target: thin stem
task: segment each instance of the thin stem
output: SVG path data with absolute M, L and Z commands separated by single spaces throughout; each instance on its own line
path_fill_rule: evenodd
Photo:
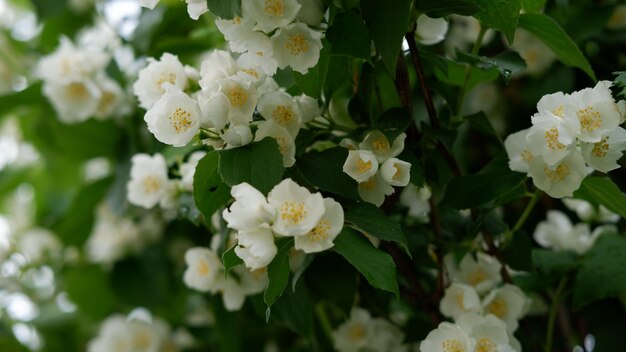
M 332 341 L 332 336 L 333 330 L 332 325 L 331 325 L 325 310 L 324 307 L 324 303 L 322 302 L 317 304 L 315 308 L 315 312 L 323 331 L 330 341 Z
M 467 93 L 468 84 L 473 70 L 473 66 L 467 66 L 465 73 L 464 82 L 460 92 L 455 117 L 459 117 L 461 112 L 462 107 L 464 103 L 465 97 Z M 476 40 L 473 45 L 471 52 L 472 55 L 477 55 L 481 47 L 487 28 L 482 26 L 480 28 L 479 34 Z
M 547 335 L 546 340 L 545 351 L 549 352 L 552 351 L 554 329 L 556 318 L 562 298 L 562 295 L 566 285 L 567 281 L 567 276 L 564 276 L 560 281 L 557 289 L 553 297 L 552 305 L 550 309 L 547 330 Z
M 419 83 L 421 88 L 430 122 L 434 128 L 439 128 L 439 123 L 431 94 L 426 82 L 425 75 L 422 67 L 416 42 L 414 32 L 410 32 L 405 35 L 405 38 L 408 43 L 411 56 L 412 62 L 417 74 Z
M 541 192 L 538 188 L 532 195 L 530 200 L 527 205 L 522 214 L 516 223 L 510 233 L 514 233 L 522 228 L 527 219 L 534 208 L 537 202 L 540 197 Z

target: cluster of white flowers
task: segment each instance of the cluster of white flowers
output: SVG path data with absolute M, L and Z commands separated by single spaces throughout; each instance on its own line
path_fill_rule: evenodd
M 393 186 L 404 187 L 409 184 L 411 163 L 395 158 L 403 151 L 406 134 L 402 133 L 391 143 L 383 133 L 378 130 L 372 130 L 367 134 L 362 142 L 358 144 L 352 141 L 344 139 L 341 144 L 350 149 L 342 171 L 358 182 L 358 192 L 362 199 L 377 206 L 382 205 L 386 196 L 391 194 L 395 191 Z
M 181 178 L 170 178 L 168 175 L 168 167 L 162 154 L 157 153 L 152 156 L 142 153 L 134 155 L 131 160 L 130 178 L 127 184 L 127 198 L 130 203 L 148 209 L 152 208 L 158 204 L 163 210 L 172 210 L 176 208 L 177 204 L 176 200 L 178 195 L 182 192 L 192 192 L 195 170 L 198 163 L 206 154 L 203 150 L 191 153 L 186 161 L 182 163 L 178 166 L 178 173 Z
M 319 61 L 322 44 L 321 40 L 324 34 L 320 28 L 323 15 L 322 4 L 320 0 L 267 0 L 263 1 L 242 1 L 242 16 L 231 19 L 216 19 L 216 24 L 225 37 L 231 50 L 242 54 L 241 58 L 249 62 L 257 62 L 266 74 L 271 75 L 275 74 L 277 68 L 283 68 L 290 67 L 294 70 L 304 74 Z
M 275 244 L 275 237 L 294 237 L 294 249 L 308 253 L 315 253 L 329 249 L 334 245 L 333 241 L 338 235 L 343 227 L 344 217 L 343 209 L 339 203 L 330 198 L 325 198 L 319 193 L 312 193 L 305 188 L 300 186 L 290 179 L 285 179 L 271 190 L 266 198 L 263 194 L 247 183 L 243 183 L 232 188 L 231 193 L 236 201 L 222 214 L 229 228 L 236 230 L 238 243 L 235 252 L 244 262 L 247 268 L 254 270 L 266 267 L 273 259 L 277 253 L 277 248 Z
M 162 234 L 162 223 L 154 214 L 150 214 L 144 217 L 137 222 L 127 217 L 123 217 L 117 214 L 104 203 L 97 208 L 95 223 L 90 235 L 85 245 L 87 254 L 90 261 L 98 263 L 109 264 L 119 260 L 132 253 L 136 253 L 147 246 L 159 240 Z
M 617 232 L 617 228 L 612 225 L 606 225 L 598 226 L 592 232 L 589 224 L 585 223 L 580 223 L 573 225 L 568 216 L 562 212 L 557 210 L 549 210 L 547 213 L 547 219 L 539 223 L 536 228 L 533 236 L 536 242 L 543 247 L 550 248 L 556 251 L 572 251 L 578 254 L 584 254 L 590 249 L 601 234 L 608 232 Z M 604 219 L 615 222 L 620 220 L 618 215 L 616 219 L 615 215 L 605 210 L 608 216 Z M 574 203 L 578 209 L 584 208 L 587 203 L 583 201 L 572 200 L 568 200 L 571 206 L 572 201 L 583 202 L 585 203 Z
M 618 125 L 623 124 L 626 111 L 626 101 L 615 102 L 609 89 L 611 82 L 601 81 L 593 88 L 587 88 L 570 94 L 556 93 L 544 96 L 537 104 L 538 113 L 532 116 L 532 127 L 512 134 L 504 142 L 510 160 L 509 165 L 511 170 L 526 173 L 532 178 L 535 186 L 554 198 L 571 197 L 591 169 L 606 172 L 619 168 L 618 161 L 626 147 L 626 130 Z
M 421 352 L 441 351 L 442 346 L 453 346 L 459 351 L 472 351 L 476 350 L 495 351 L 521 351 L 519 343 L 513 336 L 513 332 L 517 329 L 519 320 L 527 313 L 530 306 L 530 299 L 516 286 L 509 284 L 498 286 L 501 281 L 500 274 L 501 264 L 494 258 L 479 251 L 475 259 L 470 253 L 466 254 L 457 266 L 452 256 L 446 256 L 446 262 L 452 284 L 445 290 L 444 296 L 440 302 L 440 310 L 443 315 L 454 320 L 454 324 L 448 323 L 443 323 L 436 329 L 431 332 L 421 345 Z
M 349 319 L 338 327 L 332 334 L 334 347 L 337 351 L 342 352 L 370 351 L 375 352 L 400 351 L 407 350 L 406 346 L 402 346 L 402 342 L 404 338 L 404 334 L 399 328 L 382 318 L 372 318 L 370 314 L 367 310 L 357 307 L 353 307 Z
M 165 53 L 159 61 L 151 59 L 148 66 L 139 72 L 139 77 L 133 87 L 141 106 L 146 109 L 145 120 L 149 129 L 159 141 L 175 146 L 183 146 L 189 143 L 201 129 L 208 135 L 207 143 L 216 148 L 235 148 L 269 136 L 277 141 L 286 168 L 295 164 L 295 139 L 301 127 L 321 114 L 318 102 L 305 94 L 295 98 L 279 88 L 275 81 L 264 73 L 258 62 L 242 55 L 236 60 L 229 52 L 215 50 L 201 64 L 200 73 L 192 68 L 183 66 L 176 56 Z M 201 90 L 190 95 L 184 92 L 191 77 L 197 82 Z M 253 122 L 255 110 L 263 117 L 262 121 Z
M 107 74 L 106 69 L 116 53 L 122 49 L 120 39 L 111 28 L 102 22 L 98 22 L 95 26 L 80 33 L 76 44 L 66 37 L 60 38 L 60 45 L 54 52 L 41 58 L 37 65 L 36 74 L 43 82 L 43 93 L 50 101 L 55 110 L 60 121 L 66 123 L 80 123 L 92 117 L 99 119 L 106 119 L 124 113 L 128 107 L 127 94 L 118 83 Z
M 187 267 L 184 273 L 183 278 L 184 283 L 189 287 L 200 292 L 221 293 L 225 308 L 230 311 L 235 311 L 241 309 L 247 296 L 257 294 L 263 292 L 268 282 L 267 272 L 264 268 L 252 271 L 242 266 L 237 266 L 232 269 L 233 274 L 225 275 L 225 270 L 221 260 L 214 249 L 202 247 L 194 247 L 187 250 L 185 254 L 185 260 Z M 217 247 L 214 242 L 211 247 Z
M 134 352 L 179 351 L 178 347 L 174 342 L 173 335 L 169 326 L 166 321 L 157 317 L 153 317 L 148 311 L 142 308 L 138 308 L 131 312 L 128 317 L 118 314 L 112 315 L 105 319 L 102 323 L 97 337 L 88 342 L 87 352 L 108 352 L 112 351 L 121 352 Z

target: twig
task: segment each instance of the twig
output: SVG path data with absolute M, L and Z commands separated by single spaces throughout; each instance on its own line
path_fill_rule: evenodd
M 557 289 L 555 293 L 552 301 L 552 305 L 550 309 L 547 328 L 547 335 L 546 340 L 545 351 L 549 352 L 552 351 L 554 329 L 557 313 L 559 310 L 560 303 L 562 296 L 564 290 L 567 282 L 567 276 L 564 276 L 560 281 Z
M 409 47 L 410 54 L 414 68 L 415 68 L 421 90 L 424 97 L 425 104 L 431 125 L 435 128 L 439 128 L 440 127 L 433 101 L 432 96 L 428 87 L 426 83 L 425 75 L 421 63 L 417 46 L 415 39 L 415 35 L 413 30 L 405 35 L 405 38 L 408 43 Z

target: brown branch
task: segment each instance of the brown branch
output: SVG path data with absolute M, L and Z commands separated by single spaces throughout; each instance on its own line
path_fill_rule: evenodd
M 435 129 L 440 127 L 433 101 L 432 96 L 428 87 L 426 83 L 425 75 L 421 63 L 417 46 L 415 39 L 415 35 L 413 31 L 406 34 L 405 37 L 406 41 L 408 42 L 410 54 L 414 68 L 415 68 L 421 90 L 424 97 L 426 108 L 429 118 L 431 124 Z

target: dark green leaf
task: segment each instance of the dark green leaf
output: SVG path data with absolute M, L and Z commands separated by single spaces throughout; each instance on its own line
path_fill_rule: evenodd
M 236 16 L 241 15 L 241 0 L 207 0 L 208 8 L 212 14 L 218 17 L 226 19 L 231 19 Z
M 527 13 L 520 16 L 519 21 L 519 26 L 527 30 L 535 35 L 543 42 L 554 51 L 561 62 L 568 66 L 579 68 L 585 72 L 592 80 L 596 80 L 595 74 L 589 63 L 577 45 L 559 25 L 556 21 L 544 14 L 534 13 Z
M 288 283 L 290 270 L 289 265 L 289 252 L 293 245 L 293 239 L 285 239 L 277 243 L 278 251 L 275 257 L 267 268 L 269 282 L 263 296 L 264 302 L 267 306 L 266 319 L 269 319 L 269 309 L 278 299 L 283 294 Z
M 82 189 L 78 193 L 65 213 L 64 217 L 59 220 L 53 227 L 54 232 L 59 236 L 65 245 L 83 246 L 91 231 L 94 221 L 95 211 L 97 206 L 105 196 L 113 180 L 112 178 L 106 178 L 87 185 Z
M 40 20 L 45 20 L 46 18 L 58 15 L 67 9 L 67 0 L 31 0 L 36 12 L 37 16 Z
M 301 89 L 303 93 L 315 98 L 320 98 L 322 90 L 324 89 L 326 80 L 328 67 L 330 59 L 330 46 L 323 42 L 324 46 L 320 52 L 320 57 L 318 62 L 314 67 L 310 68 L 306 74 L 302 74 L 298 72 L 293 71 L 293 77 L 297 86 Z
M 535 12 L 541 12 L 547 1 L 548 0 L 522 0 L 522 8 L 526 13 Z
M 514 35 L 517 28 L 520 15 L 521 4 L 521 0 L 477 0 L 477 3 L 482 9 L 473 15 L 480 21 L 483 26 L 494 29 L 503 33 L 511 45 L 513 43 Z
M 277 184 L 282 180 L 284 170 L 282 158 L 276 140 L 272 138 L 266 138 L 260 141 L 252 143 L 242 147 L 226 150 L 220 152 L 219 168 L 219 172 L 224 182 L 230 186 L 235 186 L 245 181 L 263 193 L 266 194 Z
M 376 126 L 387 138 L 390 144 L 391 145 L 398 136 L 408 128 L 411 120 L 411 116 L 408 110 L 404 108 L 391 108 L 383 113 L 377 120 Z
M 461 51 L 457 49 L 457 58 L 461 61 L 476 65 L 476 64 L 484 66 L 486 68 L 496 68 L 504 80 L 505 84 L 508 84 L 513 74 L 520 72 L 526 69 L 526 62 L 520 57 L 518 53 L 511 51 L 505 51 L 491 58 L 487 57 L 474 55 Z
M 522 231 L 518 231 L 513 234 L 512 239 L 502 249 L 502 253 L 507 264 L 512 268 L 516 270 L 531 271 L 533 270 L 532 254 L 532 246 L 528 235 Z
M 464 87 L 466 84 L 466 89 L 471 89 L 480 83 L 494 81 L 499 77 L 499 73 L 497 69 L 493 68 L 478 68 L 473 70 L 467 82 L 465 80 L 467 65 L 448 59 L 448 58 L 423 51 L 419 53 L 422 54 L 426 63 L 430 66 L 438 80 L 448 85 L 459 87 Z
M 396 269 L 394 261 L 388 254 L 373 246 L 371 242 L 363 235 L 349 228 L 345 227 L 335 241 L 334 251 L 340 254 L 362 274 L 373 287 L 394 293 L 399 294 L 398 284 L 396 278 Z
M 579 308 L 591 302 L 608 297 L 612 297 L 626 292 L 626 252 L 626 238 L 615 234 L 605 234 L 600 237 L 592 248 L 586 255 L 577 274 L 575 283 L 573 301 L 575 308 Z
M 193 188 L 193 194 L 196 206 L 202 213 L 208 222 L 213 214 L 224 205 L 230 198 L 230 190 L 228 186 L 224 184 L 218 172 L 219 162 L 220 157 L 217 151 L 212 151 L 207 154 L 199 161 L 194 175 Z
M 487 117 L 482 111 L 475 114 L 464 117 L 465 120 L 469 122 L 470 125 L 473 129 L 486 136 L 491 137 L 498 141 L 502 144 L 500 138 Z
M 618 89 L 617 90 L 617 96 L 621 98 L 626 98 L 626 71 L 623 71 L 619 72 L 615 72 L 613 73 L 616 77 L 613 82 L 613 87 Z
M 110 287 L 108 277 L 103 270 L 98 266 L 92 265 L 69 269 L 65 274 L 65 289 L 72 302 L 77 305 L 81 312 L 98 320 L 102 319 L 111 312 L 115 303 L 114 295 Z
M 227 250 L 222 254 L 222 259 L 224 267 L 225 275 L 227 276 L 232 269 L 236 266 L 240 265 L 244 262 L 243 261 L 240 257 L 237 256 L 234 250 L 236 246 L 237 245 L 233 246 Z
M 323 190 L 356 200 L 360 199 L 357 189 L 357 184 L 353 179 L 343 172 L 343 165 L 348 155 L 348 149 L 340 147 L 336 147 L 320 152 L 313 152 L 302 155 L 297 161 L 296 165 L 306 179 L 312 184 Z
M 379 0 L 361 0 L 361 13 L 366 23 L 369 28 L 371 37 L 377 50 L 389 71 L 393 75 L 395 75 L 395 68 L 400 51 L 404 35 L 409 29 L 410 10 L 412 1 L 408 0 L 381 1 Z
M 541 272 L 547 275 L 559 277 L 576 267 L 577 263 L 576 260 L 576 256 L 573 252 L 563 251 L 558 252 L 545 249 L 532 249 L 532 261 L 535 267 Z
M 581 198 L 589 201 L 595 204 L 599 204 L 604 206 L 608 209 L 618 214 L 623 218 L 626 218 L 626 197 L 623 193 L 612 180 L 606 177 L 588 177 L 583 180 L 581 187 L 574 194 L 575 198 Z
M 304 284 L 302 280 L 294 286 L 294 290 L 287 290 L 280 301 L 276 302 L 272 309 L 273 316 L 284 323 L 290 328 L 311 342 L 315 342 L 313 326 L 313 309 L 314 305 L 309 296 L 308 289 Z
M 346 210 L 345 217 L 346 221 L 353 224 L 356 228 L 364 233 L 382 240 L 395 242 L 405 247 L 405 249 L 407 244 L 405 236 L 400 225 L 386 216 L 381 209 L 370 204 L 362 202 L 353 207 Z
M 17 107 L 22 107 L 37 103 L 43 101 L 43 97 L 41 91 L 42 87 L 41 83 L 36 83 L 19 92 L 7 94 L 0 96 L 0 119 L 8 112 L 13 109 Z
M 310 265 L 313 261 L 315 257 L 315 255 L 310 254 L 306 254 L 304 259 L 302 263 L 297 267 L 294 273 L 292 280 L 292 290 L 294 291 L 296 290 L 296 286 L 298 282 L 302 275 Z
M 331 54 L 340 55 L 345 55 L 369 60 L 371 53 L 371 41 L 369 31 L 361 17 L 352 12 L 344 12 L 336 15 L 333 19 L 332 25 L 327 29 L 327 36 L 328 40 L 332 45 Z
M 416 0 L 416 10 L 433 18 L 445 17 L 451 14 L 457 14 L 465 16 L 470 16 L 476 13 L 480 8 L 475 0 Z

